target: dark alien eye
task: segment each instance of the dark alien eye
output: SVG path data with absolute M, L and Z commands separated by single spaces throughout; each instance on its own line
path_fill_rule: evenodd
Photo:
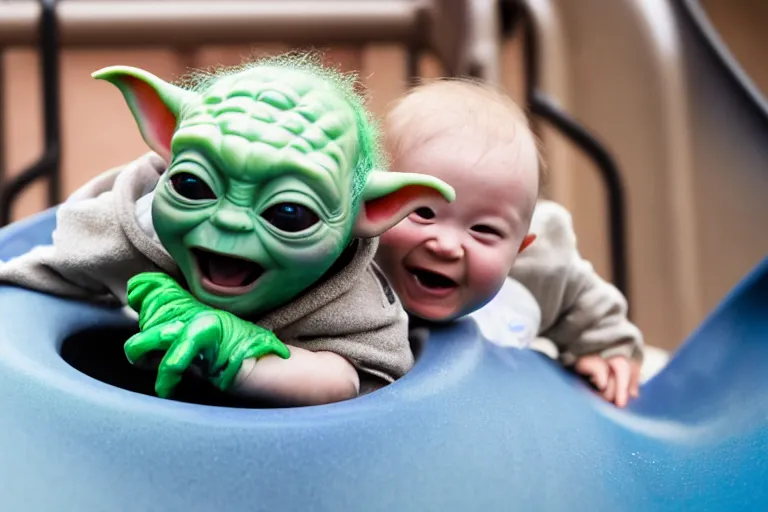
M 262 213 L 262 217 L 274 226 L 282 231 L 294 233 L 302 231 L 309 228 L 319 221 L 318 216 L 311 210 L 302 205 L 291 203 L 281 203 L 271 207 Z
M 426 207 L 424 207 L 417 209 L 414 213 L 418 216 L 424 219 L 431 219 L 435 217 L 434 213 L 431 209 Z
M 182 172 L 176 174 L 170 178 L 171 185 L 176 192 L 183 197 L 192 200 L 201 200 L 216 199 L 216 195 L 204 181 L 193 174 Z

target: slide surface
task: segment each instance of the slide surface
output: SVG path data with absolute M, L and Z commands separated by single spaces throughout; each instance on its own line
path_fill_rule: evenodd
M 121 343 L 136 326 L 118 313 L 14 288 L 0 286 L 0 386 L 5 412 L 0 417 L 0 479 L 5 485 L 0 497 L 0 508 L 11 510 L 174 510 L 257 509 L 358 510 L 363 503 L 365 510 L 508 510 L 517 508 L 545 510 L 765 510 L 768 506 L 768 314 L 768 259 L 740 284 L 679 351 L 665 370 L 645 386 L 641 399 L 621 411 L 599 399 L 588 387 L 536 353 L 498 347 L 484 340 L 471 320 L 433 334 L 412 371 L 398 382 L 369 396 L 333 405 L 295 409 L 241 409 L 163 400 L 102 382 L 108 371 L 99 380 L 74 369 L 62 356 L 62 341 L 85 329 L 102 328 L 98 342 L 115 350 L 102 363 L 124 373 L 127 362 L 117 363 Z M 52 211 L 0 232 L 0 258 L 8 258 L 50 238 Z
M 730 293 L 675 354 L 668 367 L 644 386 L 641 398 L 622 411 L 602 401 L 585 384 L 536 353 L 498 347 L 484 340 L 471 320 L 432 334 L 412 371 L 397 383 L 364 398 L 326 406 L 294 409 L 242 409 L 163 400 L 121 387 L 113 375 L 129 375 L 125 361 L 103 359 L 105 370 L 98 379 L 74 368 L 62 355 L 68 339 L 86 329 L 101 328 L 99 342 L 119 355 L 121 342 L 136 326 L 120 313 L 13 288 L 0 286 L 0 389 L 5 413 L 0 415 L 1 510 L 115 511 L 304 510 L 472 510 L 495 511 L 522 510 L 768 510 L 768 257 Z M 688 2 L 676 2 L 695 72 L 706 78 L 699 97 L 720 102 L 719 121 L 751 135 L 740 144 L 765 144 L 768 125 L 761 101 L 707 40 Z M 55 221 L 53 209 L 0 231 L 0 261 L 49 241 Z M 765 149 L 755 149 L 745 162 Z

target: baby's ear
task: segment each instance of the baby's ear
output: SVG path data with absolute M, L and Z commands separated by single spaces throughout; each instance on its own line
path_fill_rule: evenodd
M 421 207 L 429 205 L 436 198 L 450 202 L 455 201 L 455 192 L 453 188 L 443 181 L 431 176 L 420 174 L 392 172 L 374 170 L 369 175 L 362 197 L 361 207 L 353 231 L 353 235 L 360 238 L 369 238 L 379 236 L 416 210 Z
M 520 254 L 534 242 L 536 238 L 536 234 L 528 234 L 524 239 L 520 247 L 519 252 Z
M 171 139 L 176 128 L 179 113 L 183 104 L 192 97 L 194 93 L 168 83 L 150 73 L 137 68 L 125 66 L 112 66 L 100 70 L 91 74 L 94 78 L 106 80 L 119 88 L 125 99 L 138 125 L 142 137 L 152 150 L 169 162 L 171 151 Z

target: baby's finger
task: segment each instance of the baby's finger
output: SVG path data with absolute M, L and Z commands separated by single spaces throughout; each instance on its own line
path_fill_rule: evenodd
M 631 365 L 630 388 L 630 395 L 634 398 L 639 398 L 639 385 L 641 370 L 641 365 L 634 361 Z
M 607 380 L 607 384 L 604 391 L 602 393 L 603 397 L 609 402 L 614 402 L 616 394 L 616 380 L 614 374 L 609 374 Z
M 576 372 L 580 374 L 588 377 L 598 390 L 602 391 L 605 389 L 608 382 L 609 372 L 609 368 L 605 362 L 601 358 L 588 356 L 579 359 L 575 367 Z
M 611 368 L 615 383 L 615 395 L 614 400 L 616 405 L 621 408 L 625 407 L 627 403 L 630 379 L 630 366 L 628 360 L 623 357 L 613 357 L 608 360 L 608 363 Z

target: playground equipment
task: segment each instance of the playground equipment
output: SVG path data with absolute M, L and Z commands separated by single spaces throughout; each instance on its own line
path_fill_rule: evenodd
M 432 334 L 412 371 L 392 385 L 362 398 L 324 406 L 288 409 L 246 409 L 230 407 L 218 397 L 183 390 L 191 404 L 152 397 L 152 379 L 132 369 L 122 355 L 122 342 L 137 329 L 134 322 L 120 313 L 6 286 L 0 289 L 3 331 L 0 340 L 0 382 L 5 414 L 0 415 L 0 480 L 6 485 L 0 503 L 7 510 L 115 510 L 203 511 L 224 506 L 233 510 L 355 510 L 364 505 L 365 510 L 564 510 L 572 507 L 593 510 L 763 510 L 768 504 L 768 379 L 763 368 L 768 353 L 768 259 L 731 293 L 627 410 L 617 410 L 543 356 L 533 352 L 501 348 L 485 341 L 471 320 Z M 7 259 L 50 240 L 56 212 L 49 211 L 4 229 L 0 234 L 0 259 Z
M 623 411 L 606 404 L 579 381 L 536 353 L 496 347 L 484 341 L 470 320 L 434 333 L 422 348 L 414 370 L 394 384 L 365 397 L 326 406 L 289 409 L 245 409 L 225 406 L 214 396 L 168 402 L 151 396 L 138 375 L 131 373 L 120 353 L 122 342 L 136 329 L 134 322 L 118 312 L 8 287 L 0 287 L 0 386 L 5 413 L 0 416 L 0 481 L 5 484 L 0 500 L 2 510 L 210 510 L 216 508 L 270 510 L 512 510 L 516 509 L 665 510 L 764 510 L 768 503 L 768 382 L 764 369 L 768 354 L 768 259 L 764 260 L 722 302 L 684 344 L 663 371 L 643 387 L 642 396 Z M 768 158 L 768 108 L 719 44 L 693 1 L 674 3 L 675 26 L 686 42 L 686 61 L 699 77 L 701 100 L 719 105 L 718 129 L 740 133 L 744 147 L 739 164 L 761 173 Z M 0 260 L 6 260 L 49 241 L 56 222 L 53 209 L 0 230 Z M 702 112 L 701 122 L 713 122 Z

